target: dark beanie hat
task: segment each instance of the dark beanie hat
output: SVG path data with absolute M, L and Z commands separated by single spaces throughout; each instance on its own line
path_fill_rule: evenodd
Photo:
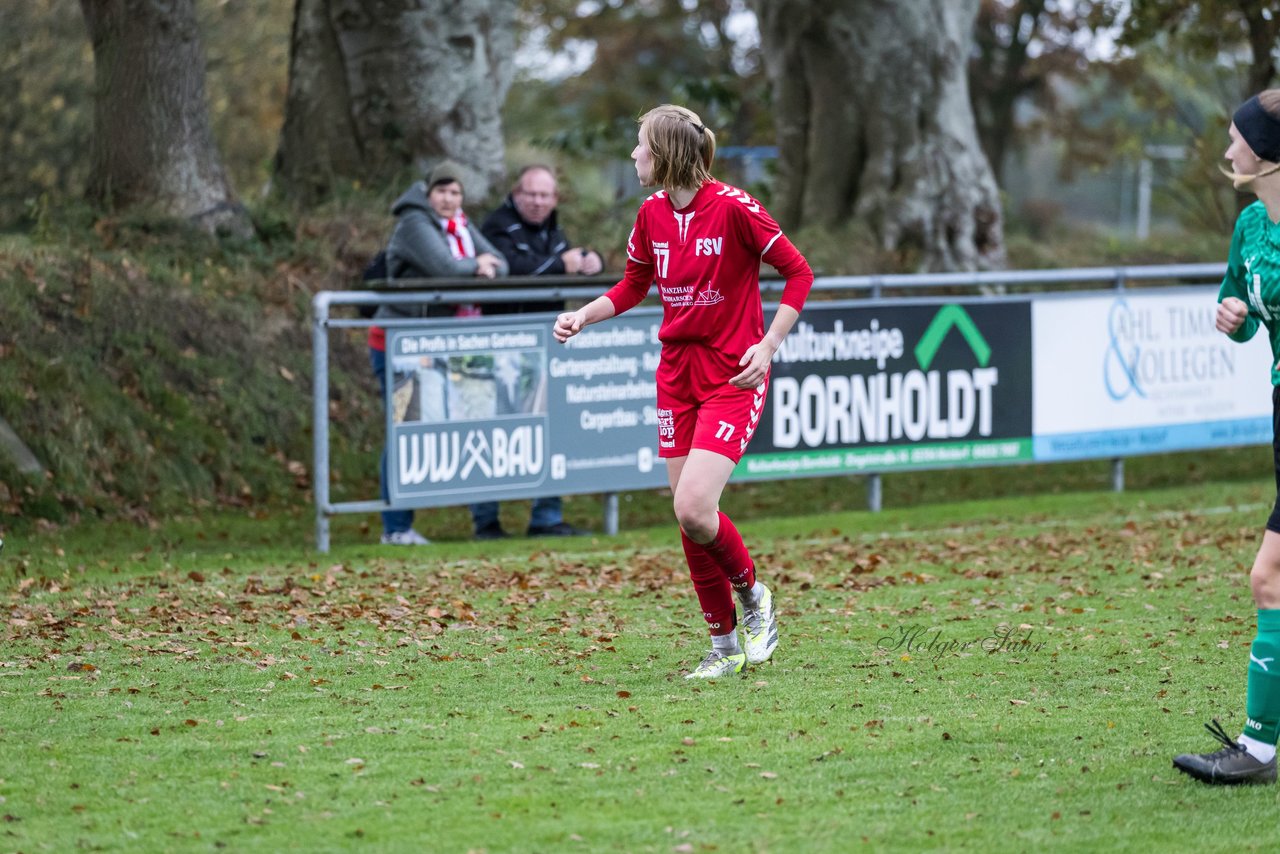
M 445 159 L 436 164 L 427 175 L 427 184 L 428 190 L 438 185 L 456 182 L 464 186 L 463 175 L 463 168 L 457 163 L 451 160 Z

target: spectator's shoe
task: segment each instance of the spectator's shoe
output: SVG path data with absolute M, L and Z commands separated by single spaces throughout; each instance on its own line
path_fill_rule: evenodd
M 1216 718 L 1212 724 L 1205 724 L 1206 729 L 1224 746 L 1214 753 L 1200 754 L 1180 754 L 1173 759 L 1173 767 L 1202 782 L 1219 785 L 1256 784 L 1271 784 L 1277 781 L 1277 764 L 1275 756 L 1269 762 L 1263 763 L 1249 754 L 1244 746 L 1238 743 L 1227 734 Z
M 748 662 L 755 664 L 767 661 L 778 644 L 778 630 L 775 610 L 771 591 L 761 582 L 762 592 L 754 608 L 744 608 L 742 624 L 745 654 Z
M 686 675 L 685 679 L 711 679 L 729 676 L 739 673 L 743 668 L 746 661 L 745 653 L 725 654 L 717 650 L 713 649 L 692 672 Z
M 419 545 L 429 545 L 431 541 L 411 528 L 407 530 L 388 533 L 384 533 L 381 538 L 381 544 L 416 546 Z
M 478 540 L 496 540 L 505 538 L 510 535 L 501 527 L 500 523 L 495 521 L 475 530 L 474 538 Z
M 541 537 L 545 536 L 560 537 L 585 536 L 591 535 L 591 531 L 575 527 L 562 521 L 556 524 L 545 526 L 530 526 L 527 531 L 527 535 L 531 537 Z

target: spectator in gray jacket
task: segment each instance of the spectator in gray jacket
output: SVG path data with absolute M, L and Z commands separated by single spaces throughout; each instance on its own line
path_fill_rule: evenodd
M 457 164 L 446 160 L 431 170 L 425 181 L 416 182 L 394 203 L 392 209 L 397 221 L 386 251 L 388 279 L 473 276 L 490 279 L 508 274 L 508 263 L 479 231 L 471 227 L 462 209 L 463 196 L 462 171 Z M 400 545 L 425 545 L 429 541 L 413 529 L 413 510 L 390 510 L 382 513 L 383 529 L 381 543 Z M 437 316 L 443 313 L 470 316 L 480 313 L 474 306 L 412 305 L 381 305 L 374 317 L 414 317 Z M 368 340 L 372 367 L 381 392 L 385 396 L 386 374 L 385 329 L 371 326 Z M 388 498 L 385 449 L 381 463 L 381 496 L 385 502 Z

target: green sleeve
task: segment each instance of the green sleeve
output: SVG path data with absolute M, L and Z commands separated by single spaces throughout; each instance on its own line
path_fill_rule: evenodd
M 1252 307 L 1248 292 L 1247 275 L 1242 254 L 1243 232 L 1242 223 L 1238 219 L 1233 235 L 1226 272 L 1217 298 L 1220 304 L 1226 297 L 1235 297 L 1249 306 L 1249 312 L 1241 326 L 1235 332 L 1227 334 L 1232 340 L 1243 343 L 1251 339 L 1259 328 L 1259 319 Z

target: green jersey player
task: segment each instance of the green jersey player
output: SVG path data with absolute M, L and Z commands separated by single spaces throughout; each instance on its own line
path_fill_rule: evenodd
M 1258 200 L 1242 212 L 1235 227 L 1227 272 L 1221 287 L 1216 318 L 1216 328 L 1238 342 L 1246 341 L 1265 325 L 1275 359 L 1280 360 L 1280 89 L 1269 89 L 1253 97 L 1235 112 L 1229 131 L 1231 142 L 1224 155 L 1232 167 L 1228 174 L 1237 188 L 1257 194 Z M 1256 636 L 1251 647 L 1247 675 L 1246 718 L 1242 735 L 1234 740 L 1216 720 L 1206 727 L 1223 746 L 1213 753 L 1179 755 L 1172 760 L 1175 768 L 1203 782 L 1214 784 L 1275 783 L 1277 778 L 1276 745 L 1280 732 L 1280 368 L 1272 367 L 1273 443 L 1278 499 L 1268 521 L 1249 577 L 1257 610 Z

